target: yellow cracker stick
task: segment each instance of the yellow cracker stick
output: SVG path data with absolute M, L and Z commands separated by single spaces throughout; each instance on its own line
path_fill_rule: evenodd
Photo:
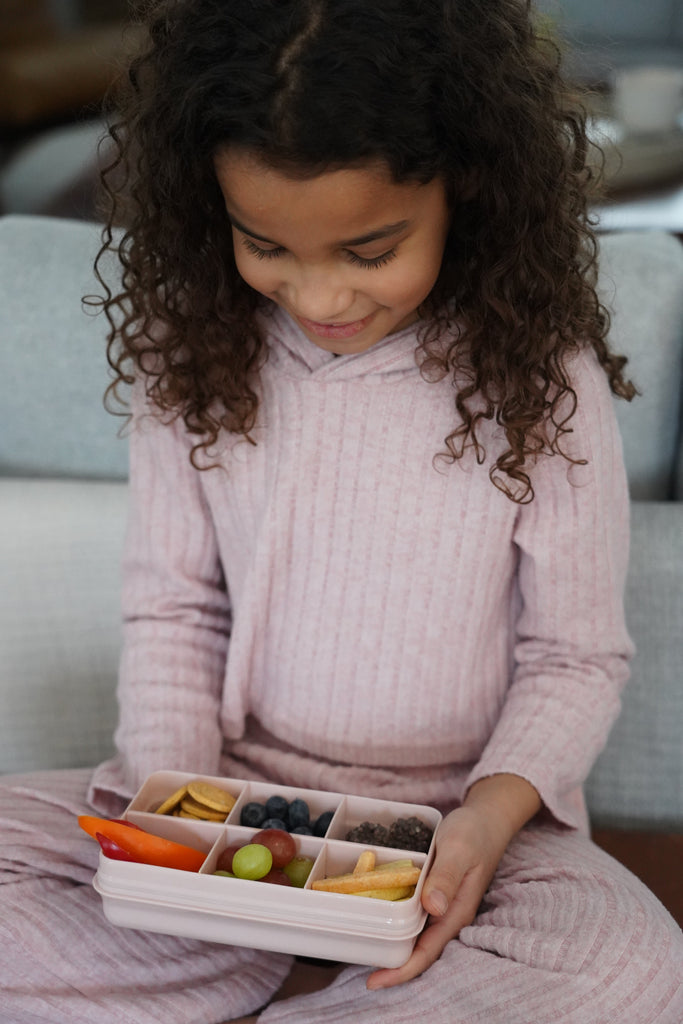
M 354 873 L 322 879 L 312 883 L 313 890 L 352 894 L 356 894 L 366 891 L 416 885 L 420 874 L 420 867 L 411 867 L 392 870 L 386 870 L 376 869 L 372 871 L 356 875 Z
M 382 871 L 399 869 L 400 868 L 413 867 L 413 862 L 409 859 L 403 859 L 390 862 L 377 866 L 376 870 Z
M 376 857 L 374 852 L 370 850 L 365 850 L 360 856 L 353 870 L 354 875 L 365 873 L 374 869 L 376 861 Z
M 361 892 L 355 895 L 366 897 L 391 901 L 396 901 L 408 898 L 414 894 L 415 890 L 415 886 L 404 886 L 400 887 L 394 887 L 386 889 L 378 889 Z

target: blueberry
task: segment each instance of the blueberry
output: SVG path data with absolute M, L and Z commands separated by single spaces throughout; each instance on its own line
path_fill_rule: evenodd
M 263 829 L 276 829 L 284 831 L 289 831 L 287 824 L 282 819 L 275 817 L 269 817 L 261 823 L 260 828 Z
M 320 837 L 324 836 L 328 829 L 334 814 L 334 811 L 325 811 L 318 817 L 313 826 L 313 835 Z
M 308 805 L 304 800 L 297 798 L 290 803 L 288 812 L 290 828 L 293 832 L 299 826 L 310 826 L 310 813 Z
M 280 796 L 271 796 L 266 802 L 266 810 L 268 818 L 278 818 L 288 824 L 288 813 L 289 805 L 287 800 Z
M 292 834 L 307 835 L 314 835 L 310 825 L 298 825 L 290 830 Z
M 257 802 L 251 802 L 244 805 L 241 812 L 240 819 L 240 824 L 247 827 L 260 828 L 262 823 L 267 817 L 266 807 L 262 804 Z

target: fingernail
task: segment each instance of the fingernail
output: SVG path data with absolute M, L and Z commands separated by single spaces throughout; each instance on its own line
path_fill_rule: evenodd
M 429 903 L 431 910 L 431 912 L 439 916 L 444 915 L 448 908 L 448 900 L 445 894 L 439 890 L 432 890 L 429 895 Z

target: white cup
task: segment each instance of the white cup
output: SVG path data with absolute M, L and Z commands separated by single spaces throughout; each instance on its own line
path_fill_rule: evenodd
M 683 69 L 671 67 L 646 66 L 618 70 L 614 77 L 614 114 L 629 134 L 644 134 L 666 132 L 676 128 L 683 105 Z

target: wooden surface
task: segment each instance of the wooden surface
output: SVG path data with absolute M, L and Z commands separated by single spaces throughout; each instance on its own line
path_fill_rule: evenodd
M 679 925 L 683 928 L 683 834 L 647 832 L 606 828 L 596 828 L 591 835 L 597 844 L 640 878 L 668 909 Z

